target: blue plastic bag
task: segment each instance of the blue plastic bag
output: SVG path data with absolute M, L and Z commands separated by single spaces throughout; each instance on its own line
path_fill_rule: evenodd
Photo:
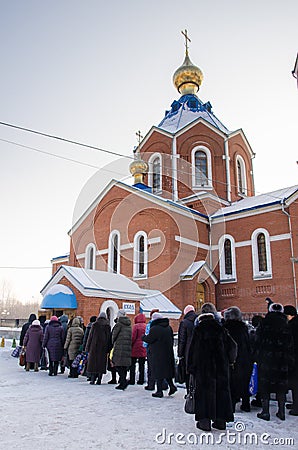
M 258 367 L 256 362 L 254 362 L 253 367 L 253 368 L 249 384 L 249 394 L 252 395 L 256 395 L 258 390 Z

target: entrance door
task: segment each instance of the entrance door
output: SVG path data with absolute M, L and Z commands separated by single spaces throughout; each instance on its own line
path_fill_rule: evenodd
M 197 283 L 196 292 L 196 310 L 199 311 L 204 303 L 205 303 L 205 292 L 204 285 L 200 283 Z

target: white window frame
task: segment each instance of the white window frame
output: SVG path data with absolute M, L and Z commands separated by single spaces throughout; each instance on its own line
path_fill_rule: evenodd
M 96 270 L 96 247 L 94 243 L 89 243 L 86 248 L 85 253 L 85 269 Z M 91 249 L 93 249 L 92 267 L 89 267 L 89 262 Z
M 148 276 L 148 239 L 147 235 L 145 231 L 140 231 L 135 234 L 134 239 L 134 246 L 133 267 L 133 277 L 135 278 L 139 278 L 146 279 Z M 139 245 L 139 240 L 142 235 L 144 238 L 144 274 L 140 274 L 139 271 L 139 262 L 140 264 L 138 247 Z
M 115 273 L 120 273 L 120 232 L 117 230 L 112 230 L 109 236 L 108 255 L 108 272 Z M 113 247 L 113 240 L 115 235 L 119 236 L 118 237 L 117 259 L 117 270 L 118 271 L 114 272 L 113 267 L 114 258 Z
M 195 147 L 192 150 L 191 156 L 192 166 L 192 185 L 193 189 L 212 188 L 212 164 L 211 153 L 210 151 L 207 147 L 200 145 Z M 201 185 L 196 184 L 196 176 L 195 157 L 195 153 L 199 151 L 201 151 L 205 153 L 207 157 L 207 184 L 199 184 Z
M 228 234 L 224 234 L 219 240 L 219 257 L 220 277 L 220 281 L 223 282 L 237 282 L 236 263 L 235 241 L 234 237 Z M 232 274 L 226 274 L 225 271 L 225 257 L 224 246 L 226 239 L 230 240 L 231 244 L 232 269 Z
M 158 193 L 162 192 L 162 158 L 160 153 L 156 152 L 157 153 L 152 154 L 149 159 L 148 162 L 149 167 L 148 180 L 149 185 L 152 189 L 153 194 L 154 193 Z M 156 158 L 160 159 L 159 160 L 160 166 L 160 175 L 159 179 L 160 189 L 154 191 L 153 188 L 153 163 Z
M 252 234 L 251 240 L 252 246 L 252 255 L 253 275 L 253 279 L 267 279 L 272 278 L 272 265 L 271 254 L 270 237 L 269 233 L 266 229 L 262 228 L 257 228 Z M 260 233 L 263 233 L 265 237 L 266 253 L 267 267 L 267 271 L 259 271 L 259 258 L 258 251 L 257 238 Z
M 246 165 L 244 160 L 241 155 L 237 155 L 236 160 L 236 172 L 237 186 L 237 190 L 238 194 L 242 195 L 247 196 L 247 184 L 246 169 Z M 240 167 L 242 180 L 243 187 L 242 188 L 242 193 L 240 190 L 240 182 L 238 174 L 238 162 L 240 163 Z

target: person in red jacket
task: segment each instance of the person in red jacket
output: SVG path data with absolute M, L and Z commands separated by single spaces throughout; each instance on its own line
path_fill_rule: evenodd
M 146 357 L 146 349 L 143 345 L 142 337 L 145 333 L 146 325 L 146 319 L 144 314 L 140 313 L 141 314 L 136 315 L 134 319 L 134 325 L 132 331 L 132 361 L 130 369 L 130 377 L 129 384 L 134 385 L 135 383 L 135 378 L 136 364 L 138 361 L 139 369 L 139 376 L 137 384 L 143 385 L 144 381 L 144 369 Z

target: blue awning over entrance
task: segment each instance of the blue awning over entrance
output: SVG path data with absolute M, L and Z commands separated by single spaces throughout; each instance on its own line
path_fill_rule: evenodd
M 41 309 L 77 309 L 77 302 L 76 297 L 72 290 L 68 287 L 64 285 L 60 284 L 55 284 L 49 289 L 47 293 L 44 297 L 41 304 Z

